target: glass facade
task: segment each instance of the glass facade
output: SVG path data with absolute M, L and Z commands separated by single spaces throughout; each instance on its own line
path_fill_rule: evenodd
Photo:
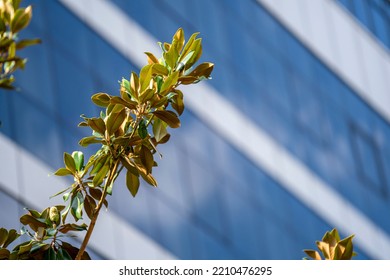
M 390 47 L 390 32 L 389 28 L 390 24 L 390 2 L 386 0 L 338 0 L 339 4 L 340 3 L 346 8 L 378 39 L 389 49 Z
M 113 0 L 112 2 L 152 35 L 162 41 L 168 41 L 178 27 L 182 26 L 187 35 L 199 30 L 204 41 L 203 60 L 214 62 L 216 66 L 209 84 L 308 168 L 390 235 L 390 221 L 384 213 L 389 213 L 390 147 L 390 124 L 297 39 L 257 1 L 203 0 L 189 2 L 184 0 L 136 1 Z M 182 127 L 172 133 L 171 141 L 160 150 L 164 155 L 155 174 L 160 186 L 157 190 L 144 185 L 135 199 L 131 198 L 125 186 L 117 185 L 109 208 L 180 259 L 301 259 L 305 248 L 314 248 L 314 241 L 320 239 L 325 231 L 333 227 L 285 189 L 277 180 L 258 167 L 191 111 L 186 111 L 183 116 Z M 96 92 L 118 93 L 118 80 L 139 69 L 79 18 L 58 1 L 30 1 L 23 2 L 34 6 L 33 22 L 23 35 L 42 38 L 43 44 L 22 51 L 29 61 L 25 70 L 17 74 L 18 92 L 0 93 L 0 118 L 3 124 L 0 132 L 54 168 L 61 166 L 63 151 L 79 150 L 78 140 L 89 134 L 88 130 L 77 127 L 81 114 L 96 116 L 100 111 L 90 101 L 90 96 Z M 389 47 L 389 24 L 374 29 L 378 37 Z M 374 7 L 388 7 L 388 2 L 379 1 L 350 1 L 369 4 Z M 8 209 L 19 209 L 18 203 L 3 195 Z M 383 21 L 389 20 L 389 10 L 378 9 Z M 365 259 L 371 257 L 358 246 L 358 258 Z M 0 215 L 1 224 L 16 226 Z M 339 1 L 350 7 L 348 1 Z

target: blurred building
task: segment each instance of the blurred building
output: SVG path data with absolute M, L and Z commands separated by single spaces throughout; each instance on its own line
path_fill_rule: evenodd
M 144 184 L 134 200 L 124 185 L 117 182 L 108 210 L 101 217 L 90 244 L 90 250 L 95 258 L 112 259 L 301 259 L 305 248 L 315 248 L 315 242 L 328 230 L 337 227 L 342 235 L 356 234 L 355 243 L 359 259 L 390 259 L 390 3 L 386 0 L 277 0 L 196 0 L 155 0 L 139 1 L 67 0 L 51 1 L 25 0 L 22 5 L 33 4 L 33 21 L 22 36 L 42 38 L 43 43 L 22 52 L 29 60 L 26 69 L 17 75 L 18 92 L 0 92 L 0 226 L 19 228 L 18 218 L 27 206 L 40 209 L 62 200 L 48 197 L 64 188 L 69 182 L 48 174 L 62 166 L 62 153 L 81 149 L 77 143 L 81 138 L 90 134 L 89 130 L 77 127 L 81 114 L 96 116 L 100 110 L 90 102 L 91 94 L 98 92 L 119 93 L 117 81 L 146 64 L 145 50 L 160 55 L 157 41 L 169 41 L 178 27 L 183 27 L 187 36 L 200 30 L 204 45 L 202 61 L 215 62 L 213 79 L 189 89 L 185 98 L 187 110 L 184 114 L 181 128 L 172 132 L 171 141 L 160 149 L 164 156 L 155 172 L 160 187 L 156 189 Z

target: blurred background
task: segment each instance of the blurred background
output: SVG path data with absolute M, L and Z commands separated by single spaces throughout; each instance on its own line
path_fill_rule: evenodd
M 24 0 L 22 6 L 33 5 L 33 21 L 21 35 L 27 38 L 41 37 L 42 44 L 27 48 L 20 56 L 28 58 L 27 68 L 16 75 L 18 92 L 0 92 L 0 208 L 0 226 L 20 228 L 18 219 L 26 206 L 41 209 L 60 200 L 48 197 L 62 189 L 70 182 L 48 174 L 62 166 L 63 153 L 81 149 L 78 140 L 90 134 L 88 129 L 77 127 L 81 114 L 96 116 L 100 111 L 89 99 L 96 92 L 119 94 L 119 80 L 147 63 L 144 50 L 161 57 L 157 42 L 169 41 L 179 27 L 183 27 L 187 38 L 198 30 L 203 40 L 203 55 L 201 60 L 215 63 L 213 79 L 195 86 L 185 97 L 186 108 L 180 129 L 172 131 L 171 141 L 160 148 L 163 155 L 154 174 L 160 184 L 158 188 L 142 185 L 136 199 L 131 197 L 123 181 L 115 186 L 109 209 L 101 216 L 91 241 L 89 252 L 96 259 L 300 259 L 304 256 L 303 249 L 311 249 L 327 230 L 337 227 L 342 237 L 355 233 L 356 259 L 390 259 L 390 2 L 386 0 L 244 0 L 147 0 L 143 1 L 107 0 Z M 94 147 L 90 147 L 84 152 L 91 153 Z

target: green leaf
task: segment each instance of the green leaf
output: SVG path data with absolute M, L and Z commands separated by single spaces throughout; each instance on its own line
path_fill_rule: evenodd
M 72 258 L 66 250 L 62 248 L 59 248 L 57 255 L 59 255 L 62 260 L 72 260 Z
M 172 41 L 172 46 L 175 47 L 177 52 L 180 53 L 184 45 L 185 39 L 184 32 L 182 28 L 179 28 L 174 35 Z
M 20 222 L 25 225 L 29 225 L 34 231 L 37 231 L 39 227 L 43 227 L 46 228 L 46 223 L 42 222 L 35 218 L 30 215 L 26 214 L 20 217 Z
M 109 164 L 105 164 L 96 174 L 93 179 L 93 185 L 96 187 L 101 185 L 104 179 L 109 171 Z
M 65 189 L 49 197 L 51 198 L 55 197 L 66 192 L 67 191 L 71 188 L 73 187 L 69 187 Z M 33 216 L 35 217 L 34 214 Z
M 323 254 L 326 260 L 327 258 L 327 260 L 331 259 L 330 248 L 328 243 L 321 241 L 317 241 L 316 243 L 318 248 Z
M 53 248 L 51 246 L 49 249 L 45 251 L 44 258 L 44 259 L 49 260 L 57 260 L 56 254 Z
M 166 76 L 170 73 L 169 72 L 168 69 L 164 66 L 160 64 L 158 62 L 154 64 L 153 65 L 153 74 L 161 75 Z
M 154 122 L 153 125 L 153 133 L 156 140 L 158 142 L 162 139 L 167 135 L 167 131 L 166 128 L 161 120 L 157 118 Z
M 32 10 L 31 6 L 26 7 L 28 8 L 22 9 L 18 9 L 15 13 L 10 25 L 11 31 L 14 33 L 16 33 L 25 28 L 29 23 L 31 19 L 32 15 Z
M 106 134 L 105 133 L 106 127 L 104 122 L 103 119 L 99 118 L 89 118 L 91 119 L 87 119 L 87 123 L 91 128 L 92 129 L 102 135 Z
M 147 89 L 141 94 L 139 99 L 140 103 L 145 103 L 145 102 L 150 100 L 154 95 L 155 94 L 155 90 L 153 89 Z
M 159 63 L 158 59 L 151 53 L 149 52 L 145 52 L 146 56 L 147 54 L 148 62 L 149 64 L 158 63 Z
M 71 193 L 70 192 L 66 192 L 68 193 L 63 194 L 63 199 L 65 203 L 69 198 Z
M 200 57 L 202 53 L 202 40 L 203 39 L 199 38 L 195 40 L 192 45 L 191 48 L 194 52 L 194 53 L 188 61 L 185 66 L 185 69 L 189 69 L 190 67 L 196 63 L 196 62 Z
M 146 182 L 152 186 L 157 187 L 157 182 L 153 176 L 151 175 L 153 174 L 147 174 L 140 172 L 140 174 L 144 180 Z
M 58 176 L 62 176 L 73 175 L 73 173 L 69 170 L 65 168 L 59 168 L 58 170 L 54 172 L 54 175 Z
M 30 251 L 32 247 L 33 243 L 33 241 L 28 242 L 27 244 L 23 245 L 22 244 L 19 248 L 18 254 L 21 255 Z
M 104 154 L 95 159 L 94 162 L 94 166 L 90 173 L 91 174 L 95 174 L 99 172 L 105 164 L 109 157 L 107 154 Z
M 184 69 L 189 60 L 191 59 L 195 52 L 193 51 L 191 51 L 187 53 L 184 58 L 180 59 L 180 62 L 178 66 L 177 71 L 179 71 L 179 72 Z
M 60 232 L 65 234 L 66 233 L 70 231 L 83 231 L 87 230 L 87 226 L 88 227 L 84 222 L 82 225 L 78 225 L 73 223 L 72 224 L 68 224 L 62 225 L 59 229 Z
M 184 99 L 183 93 L 179 90 L 175 90 L 176 95 L 171 99 L 172 103 L 171 104 L 172 108 L 177 112 L 179 116 L 183 113 L 184 109 L 184 104 L 183 97 Z
M 83 207 L 84 199 L 83 195 L 79 192 L 78 192 L 75 197 L 72 198 L 71 207 L 71 213 L 75 220 L 77 221 L 80 219 L 82 219 L 82 211 Z
M 169 75 L 165 81 L 163 83 L 161 87 L 160 92 L 162 94 L 167 93 L 165 94 L 169 93 L 170 89 L 177 83 L 179 76 L 179 72 L 177 71 L 173 71 L 171 75 Z
M 64 162 L 67 169 L 74 174 L 76 173 L 76 167 L 75 162 L 72 156 L 69 154 L 65 152 L 64 155 Z
M 321 260 L 321 256 L 320 255 L 317 251 L 313 250 L 304 250 L 305 253 L 310 257 L 315 260 Z
M 29 46 L 41 43 L 41 40 L 37 38 L 33 39 L 25 39 L 21 40 L 16 43 L 16 48 L 17 50 L 22 49 Z M 1 27 L 1 22 L 0 25 Z
M 146 146 L 142 145 L 141 147 L 139 156 L 142 163 L 145 167 L 146 169 L 146 173 L 148 174 L 152 172 L 152 170 L 154 163 L 154 159 L 152 154 L 150 150 Z
M 176 114 L 173 112 L 168 110 L 166 111 L 161 110 L 157 110 L 152 113 L 156 116 L 156 117 L 163 121 L 172 128 L 176 128 L 180 127 L 180 121 Z
M 96 207 L 96 203 L 94 198 L 91 196 L 90 195 L 86 195 L 85 197 L 84 204 L 84 209 L 87 215 L 90 219 L 92 219 L 94 211 Z
M 148 135 L 148 133 L 145 121 L 142 119 L 139 124 L 138 127 L 138 132 L 139 136 L 141 139 L 145 139 Z
M 179 54 L 176 47 L 175 46 L 171 46 L 168 51 L 164 53 L 163 52 L 163 56 L 165 60 L 165 61 L 170 68 L 170 69 L 174 69 L 176 66 L 177 61 L 179 56 Z
M 111 96 L 106 93 L 95 93 L 91 98 L 94 103 L 99 106 L 102 107 L 106 108 L 110 103 Z
M 5 248 L 14 241 L 21 236 L 20 235 L 15 229 L 10 229 L 8 233 L 8 237 L 6 241 L 3 245 L 2 247 Z
M 353 245 L 352 240 L 354 237 L 354 235 L 351 235 L 340 241 L 338 244 L 341 248 L 342 254 L 341 259 L 344 260 L 348 260 L 352 259 L 353 255 Z
M 75 259 L 77 254 L 79 251 L 79 249 L 66 242 L 62 242 L 62 249 L 67 251 L 69 255 L 70 255 L 72 259 Z M 86 251 L 85 251 L 81 259 L 84 260 L 90 260 L 90 257 Z
M 132 72 L 130 78 L 130 93 L 133 99 L 137 101 L 138 100 L 139 84 L 139 80 L 138 75 L 134 72 Z
M 8 231 L 4 228 L 0 228 L 0 247 L 3 247 L 3 245 L 6 241 L 8 237 Z M 5 245 L 4 247 L 6 247 Z
M 0 260 L 8 260 L 10 256 L 10 254 L 9 250 L 8 250 L 4 248 L 0 248 Z
M 79 145 L 83 147 L 87 147 L 88 145 L 98 143 L 102 143 L 102 140 L 98 139 L 94 136 L 90 136 L 83 138 L 79 141 Z
M 190 38 L 184 48 L 180 57 L 184 59 L 187 55 L 189 53 L 192 51 L 194 51 L 192 47 L 193 44 L 197 36 L 198 34 L 199 36 L 199 32 L 195 32 L 197 33 L 192 34 Z M 186 67 L 187 70 L 190 67 Z
M 214 64 L 209 62 L 205 62 L 200 64 L 193 70 L 193 71 L 189 73 L 189 76 L 196 77 L 198 78 L 201 77 L 209 78 L 210 77 L 214 67 Z
M 139 78 L 140 86 L 140 92 L 142 92 L 146 90 L 149 87 L 152 76 L 153 70 L 153 65 L 149 64 L 147 64 L 141 69 Z
M 110 101 L 111 104 L 120 104 L 132 110 L 136 109 L 137 103 L 131 100 L 127 101 L 120 97 L 114 96 L 116 97 L 112 97 Z
M 132 172 L 128 171 L 127 170 L 126 177 L 126 184 L 128 189 L 132 195 L 134 197 L 135 197 L 138 191 L 140 184 L 139 177 L 133 174 Z
M 81 171 L 83 169 L 84 165 L 84 154 L 80 151 L 74 151 L 72 154 L 72 156 L 74 160 L 76 168 L 77 171 Z
M 138 169 L 135 166 L 127 157 L 123 155 L 120 160 L 123 165 L 127 170 L 128 171 L 132 173 L 136 176 L 140 176 L 139 175 Z
M 107 123 L 107 131 L 109 135 L 113 135 L 125 121 L 127 115 L 125 110 L 121 110 L 121 111 L 117 113 L 113 113 L 113 112 L 108 116 Z

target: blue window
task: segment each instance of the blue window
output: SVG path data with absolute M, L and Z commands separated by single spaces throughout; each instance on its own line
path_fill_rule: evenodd
M 357 171 L 358 175 L 364 182 L 366 184 L 373 188 L 379 195 L 387 195 L 386 180 L 383 167 L 382 162 L 379 151 L 377 145 L 373 139 L 366 133 L 360 128 L 355 125 L 351 125 L 352 135 L 352 143 L 354 150 Z

